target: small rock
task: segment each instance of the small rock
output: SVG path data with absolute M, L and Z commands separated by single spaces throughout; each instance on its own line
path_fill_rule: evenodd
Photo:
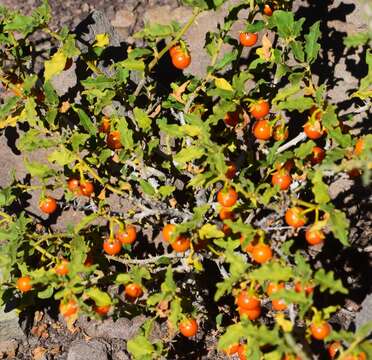
M 68 351 L 67 360 L 108 360 L 107 348 L 104 344 L 96 340 L 93 340 L 86 342 L 83 340 L 75 340 L 71 345 Z
M 19 320 L 17 314 L 13 311 L 6 313 L 1 310 L 0 313 L 0 342 L 15 339 L 21 339 L 25 338 L 24 332 L 22 330 L 19 324 Z
M 112 339 L 116 338 L 124 340 L 127 340 L 135 336 L 139 329 L 142 325 L 146 318 L 143 316 L 137 316 L 132 320 L 121 318 L 115 321 L 111 318 L 101 321 L 97 320 L 88 320 L 87 318 L 83 318 L 79 319 L 79 326 L 85 331 L 88 336 L 98 338 Z
M 337 198 L 338 195 L 350 189 L 353 184 L 353 180 L 351 180 L 347 178 L 340 178 L 330 184 L 328 190 L 331 199 L 333 199 Z
M 117 28 L 124 28 L 133 26 L 135 22 L 135 18 L 134 13 L 128 10 L 124 9 L 122 9 L 117 12 L 114 19 L 111 22 L 112 25 Z
M 88 3 L 84 3 L 81 8 L 82 12 L 89 12 L 90 8 Z
M 76 86 L 77 82 L 76 68 L 76 64 L 73 62 L 72 66 L 69 69 L 65 70 L 58 74 L 54 76 L 51 80 L 51 82 L 55 90 L 59 96 L 63 96 L 69 92 L 69 90 Z
M 0 358 L 4 357 L 5 355 L 9 358 L 15 357 L 18 347 L 18 343 L 17 341 L 13 339 L 13 340 L 0 341 Z
M 112 360 L 130 360 L 130 357 L 123 351 L 117 351 L 119 352 L 115 352 L 112 356 Z
M 368 322 L 372 321 L 372 294 L 370 294 L 366 296 L 366 297 L 362 303 L 362 305 L 361 303 L 362 308 L 356 315 L 355 320 L 355 324 L 357 329 Z
M 153 23 L 166 25 L 171 23 L 171 21 L 176 21 L 184 25 L 192 15 L 192 11 L 191 8 L 182 7 L 178 7 L 173 10 L 168 4 L 163 6 L 159 6 L 151 7 L 145 12 L 144 17 L 144 23 Z M 172 15 L 170 19 L 170 14 Z

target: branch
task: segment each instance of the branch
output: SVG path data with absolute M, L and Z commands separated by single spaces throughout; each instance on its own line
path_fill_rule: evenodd
M 309 360 L 309 359 L 302 349 L 302 348 L 297 345 L 292 336 L 290 333 L 284 333 L 284 337 L 286 342 L 291 349 L 293 350 L 294 354 L 297 354 L 303 360 Z
M 136 265 L 134 264 L 142 265 L 155 263 L 161 259 L 164 258 L 172 259 L 176 261 L 181 261 L 181 260 L 186 258 L 185 256 L 177 254 L 178 253 L 170 253 L 172 254 L 167 254 L 156 256 L 146 259 L 124 259 L 113 256 L 107 255 L 104 256 L 109 260 L 110 260 L 121 263 L 125 265 Z
M 284 144 L 280 147 L 278 148 L 277 153 L 279 153 L 283 152 L 289 148 L 306 139 L 307 137 L 305 133 L 303 132 L 302 132 L 294 138 L 288 142 Z

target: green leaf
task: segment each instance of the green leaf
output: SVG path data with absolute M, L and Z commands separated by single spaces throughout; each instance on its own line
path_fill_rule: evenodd
M 152 355 L 155 351 L 154 347 L 147 338 L 143 335 L 138 335 L 133 338 L 127 341 L 127 351 L 132 355 L 135 360 L 150 359 L 152 359 Z
M 218 346 L 218 350 L 222 350 L 226 349 L 231 345 L 237 343 L 239 343 L 242 337 L 243 332 L 244 334 L 244 329 L 241 323 L 239 323 L 228 326 L 224 334 L 219 338 L 217 348 Z
M 273 104 L 276 104 L 288 98 L 289 96 L 297 94 L 295 95 L 297 95 L 301 88 L 299 83 L 294 83 L 296 84 L 290 84 L 284 88 L 281 89 L 281 91 L 279 91 L 273 100 Z
M 107 306 L 112 304 L 112 302 L 111 298 L 108 293 L 105 292 L 96 287 L 93 287 L 86 290 L 85 290 L 84 294 L 93 300 L 97 306 Z
M 115 282 L 119 284 L 124 284 L 124 285 L 130 282 L 131 280 L 131 276 L 128 274 L 121 274 L 117 275 Z
M 180 28 L 178 23 L 176 22 L 172 22 L 172 23 L 168 25 L 156 24 L 147 24 L 141 31 L 134 34 L 133 36 L 136 38 L 147 38 L 151 40 L 166 38 L 170 36 L 173 36 L 179 29 Z
M 231 51 L 233 52 L 229 52 L 225 54 L 224 54 L 223 58 L 216 63 L 214 67 L 215 70 L 219 70 L 224 68 L 228 66 L 230 64 L 237 59 L 238 53 L 238 51 L 236 50 Z
M 312 152 L 313 147 L 316 145 L 314 141 L 310 140 L 306 142 L 301 144 L 300 146 L 295 149 L 295 156 L 299 158 L 300 159 L 304 159 L 309 156 Z
M 59 103 L 59 98 L 50 81 L 46 81 L 43 86 L 45 97 L 45 102 L 49 105 L 55 107 L 57 107 Z
M 276 10 L 270 18 L 269 21 L 269 27 L 272 28 L 277 27 L 279 36 L 283 38 L 290 38 L 290 37 L 294 38 L 298 36 L 301 32 L 303 22 L 305 21 L 304 17 L 297 21 L 294 20 L 294 13 L 291 11 Z
M 299 112 L 303 112 L 311 108 L 313 104 L 313 100 L 307 97 L 302 96 L 300 97 L 290 97 L 286 100 L 279 103 L 278 106 L 279 109 L 285 109 L 291 111 L 297 110 Z
M 157 125 L 158 125 L 160 130 L 166 133 L 167 135 L 175 137 L 183 137 L 184 135 L 183 130 L 182 132 L 182 127 L 174 124 L 167 124 L 167 120 L 164 118 L 162 118 L 157 120 Z
M 352 144 L 352 138 L 350 134 L 343 134 L 340 128 L 339 127 L 335 129 L 328 129 L 328 133 L 330 137 L 334 139 L 341 147 L 346 148 L 351 146 Z
M 88 270 L 84 265 L 85 259 L 86 261 L 87 254 L 90 250 L 84 239 L 84 236 L 74 236 L 70 243 L 70 265 L 71 267 L 70 274 L 72 277 L 76 274 L 85 271 L 83 270 Z
M 304 62 L 305 56 L 302 45 L 303 44 L 299 41 L 292 41 L 290 44 L 290 46 L 296 59 L 301 62 Z
M 177 187 L 169 185 L 159 186 L 158 193 L 162 196 L 160 197 L 165 198 L 169 196 L 173 193 L 176 188 Z
M 372 321 L 369 321 L 365 323 L 358 328 L 355 334 L 356 337 L 361 338 L 365 338 L 369 336 L 372 332 Z
M 23 35 L 27 35 L 32 32 L 35 27 L 37 24 L 33 18 L 29 16 L 27 16 L 16 14 L 12 20 L 12 21 L 8 23 L 3 27 L 3 31 L 8 32 L 13 31 L 17 31 L 23 34 Z
M 26 101 L 25 106 L 21 113 L 19 117 L 19 121 L 23 121 L 28 122 L 28 124 L 32 127 L 36 127 L 38 126 L 39 118 L 38 114 L 36 110 L 36 103 L 34 99 L 35 98 L 29 97 Z
M 10 187 L 6 187 L 8 188 L 0 188 L 0 207 L 3 207 L 11 205 L 14 200 L 16 199 L 16 196 L 12 194 L 12 188 Z
M 277 187 L 270 186 L 269 185 L 261 196 L 259 200 L 264 206 L 268 205 L 272 197 L 274 197 L 278 192 L 279 191 Z
M 233 92 L 233 87 L 231 85 L 226 79 L 222 78 L 214 78 L 215 82 L 215 86 L 220 89 L 222 90 L 229 91 Z
M 182 314 L 181 299 L 177 297 L 171 301 L 170 308 L 170 313 L 168 317 L 169 322 L 170 321 L 174 328 L 177 328 L 177 326 Z
M 202 239 L 221 238 L 225 236 L 225 235 L 222 231 L 218 229 L 216 225 L 209 224 L 205 224 L 199 229 L 198 233 L 200 238 Z
M 74 132 L 70 139 L 72 147 L 75 152 L 79 152 L 80 148 L 80 146 L 84 146 L 87 140 L 88 140 L 90 136 L 91 135 L 82 133 Z
M 51 298 L 54 292 L 54 288 L 52 286 L 48 286 L 47 288 L 43 290 L 38 292 L 38 298 L 43 299 L 47 299 Z
M 330 212 L 330 218 L 329 225 L 331 230 L 334 235 L 344 246 L 348 246 L 349 245 L 348 238 L 348 233 L 349 225 L 350 223 L 345 214 L 341 211 L 337 209 L 335 209 Z
M 317 22 L 313 24 L 310 28 L 309 34 L 308 34 L 304 36 L 306 41 L 305 43 L 305 47 L 306 57 L 307 63 L 311 64 L 317 58 L 319 50 L 320 50 L 320 46 L 317 42 L 321 34 L 319 27 L 320 26 L 320 22 L 318 20 Z
M 327 203 L 331 200 L 328 191 L 328 187 L 323 181 L 323 176 L 321 171 L 317 170 L 313 176 L 311 180 L 313 184 L 312 191 L 314 195 L 315 200 L 318 204 L 322 204 Z
M 145 180 L 141 179 L 140 178 L 139 182 L 142 189 L 144 193 L 150 196 L 152 196 L 154 195 L 156 191 L 155 190 L 149 182 Z
M 147 115 L 145 111 L 141 109 L 136 107 L 133 111 L 135 119 L 136 119 L 138 125 L 143 131 L 147 133 L 151 128 L 152 121 L 150 117 Z
M 227 293 L 231 292 L 234 282 L 232 279 L 226 279 L 222 282 L 220 282 L 216 284 L 216 287 L 217 289 L 214 296 L 214 301 L 218 301 L 225 293 Z
M 299 251 L 298 250 L 295 254 L 295 258 L 296 268 L 294 272 L 297 278 L 300 280 L 305 282 L 311 279 L 312 275 L 312 270 L 306 259 L 303 257 Z
M 266 281 L 278 282 L 281 281 L 288 281 L 293 275 L 292 269 L 290 267 L 282 265 L 277 262 L 270 262 L 262 265 L 258 269 L 254 270 L 249 273 L 249 277 L 253 280 L 257 281 L 261 284 Z
M 16 106 L 19 100 L 19 98 L 15 96 L 14 96 L 5 100 L 5 102 L 0 108 L 0 120 L 1 120 L 9 116 L 12 111 Z M 2 129 L 3 128 L 0 122 L 0 129 Z
M 97 90 L 114 89 L 115 87 L 115 80 L 106 76 L 107 75 L 99 75 L 95 77 L 90 77 L 86 79 L 81 81 L 81 83 L 85 88 L 86 89 L 99 89 Z
M 327 130 L 331 130 L 334 127 L 338 126 L 338 120 L 337 116 L 335 112 L 335 107 L 331 105 L 329 105 L 326 109 L 322 116 L 322 123 Z
M 343 294 L 347 294 L 348 290 L 344 287 L 340 279 L 336 280 L 334 277 L 334 273 L 331 271 L 326 273 L 324 269 L 320 269 L 314 274 L 314 279 L 320 287 L 320 291 L 324 292 L 324 291 L 328 290 L 332 294 L 339 292 Z
M 42 148 L 46 148 L 50 147 L 54 145 L 54 141 L 42 135 L 40 131 L 36 129 L 30 129 L 22 135 L 17 144 L 17 148 L 21 151 L 33 151 L 33 150 Z
M 74 229 L 74 233 L 78 234 L 78 233 L 97 218 L 100 216 L 98 213 L 93 213 L 89 215 L 84 217 L 79 223 L 75 225 Z
M 173 295 L 177 290 L 177 286 L 173 278 L 173 273 L 171 265 L 169 265 L 166 272 L 164 281 L 161 285 L 161 291 L 166 294 Z
M 132 130 L 128 128 L 128 124 L 125 118 L 120 118 L 118 122 L 117 121 L 117 126 L 120 133 L 120 138 L 121 142 L 125 149 L 130 150 L 132 150 L 134 146 L 133 134 Z
M 254 33 L 259 32 L 265 28 L 265 24 L 264 21 L 260 20 L 256 21 L 252 22 L 254 23 L 248 23 L 245 27 L 245 32 L 247 32 Z
M 115 64 L 118 66 L 120 66 L 128 70 L 141 71 L 142 73 L 145 69 L 145 64 L 143 60 L 131 59 L 127 59 Z
M 76 156 L 70 151 L 63 147 L 59 149 L 54 151 L 53 153 L 49 154 L 48 159 L 49 162 L 56 162 L 58 165 L 63 166 L 71 163 L 76 160 Z
M 287 289 L 283 289 L 285 290 L 280 290 L 271 294 L 269 298 L 276 299 L 282 299 L 288 304 L 292 303 L 297 304 L 307 304 L 311 305 L 312 301 L 308 297 L 305 292 L 301 292 L 297 293 L 296 291 Z
M 355 34 L 344 37 L 343 42 L 346 47 L 356 47 L 362 45 L 367 44 L 369 39 L 369 35 L 367 31 L 365 32 L 359 32 Z
M 27 170 L 30 174 L 32 176 L 43 178 L 44 178 L 48 177 L 54 174 L 54 171 L 47 165 L 38 162 L 34 162 L 28 161 L 25 157 L 24 162 L 25 166 Z
M 97 129 L 96 127 L 91 120 L 84 110 L 77 107 L 76 106 L 72 106 L 72 107 L 77 114 L 78 114 L 80 121 L 81 124 L 86 131 L 92 135 L 96 135 L 97 131 Z
M 184 163 L 198 159 L 204 155 L 205 151 L 203 148 L 196 146 L 190 146 L 188 147 L 183 149 L 175 155 L 174 155 L 173 159 L 178 163 Z

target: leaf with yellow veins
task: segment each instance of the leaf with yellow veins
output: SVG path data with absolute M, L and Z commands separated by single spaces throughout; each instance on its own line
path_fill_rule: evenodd
M 17 122 L 19 118 L 19 116 L 9 116 L 5 119 L 0 121 L 0 129 L 2 129 L 8 127 L 15 127 Z
M 276 323 L 281 327 L 284 332 L 291 332 L 293 328 L 293 325 L 291 321 L 286 319 L 285 320 L 285 315 L 282 313 L 280 313 L 275 316 Z
M 233 87 L 231 85 L 226 79 L 222 78 L 215 78 L 215 83 L 216 87 L 222 90 L 229 91 L 233 91 Z
M 54 76 L 60 73 L 64 70 L 66 64 L 67 58 L 67 56 L 63 53 L 62 49 L 59 49 L 52 57 L 50 60 L 45 61 L 45 66 L 44 75 L 45 81 L 49 80 Z
M 96 47 L 104 48 L 105 47 L 109 44 L 109 38 L 108 34 L 104 33 L 102 34 L 97 34 L 95 40 L 95 42 L 93 46 Z

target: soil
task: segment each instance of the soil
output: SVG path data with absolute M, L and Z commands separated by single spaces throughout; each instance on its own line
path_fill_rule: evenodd
M 54 308 L 42 313 L 41 308 L 36 308 L 26 314 L 22 314 L 20 322 L 26 336 L 12 343 L 10 339 L 0 341 L 0 357 L 11 359 L 60 360 L 80 360 L 79 353 L 89 353 L 90 360 L 103 359 L 122 360 L 130 358 L 126 350 L 127 334 L 145 319 L 130 319 L 123 318 L 114 323 L 110 320 L 96 321 L 87 324 L 84 319 L 79 320 L 73 333 L 68 331 L 62 320 L 58 318 Z M 335 270 L 336 276 L 346 280 L 350 293 L 348 297 L 342 300 L 343 304 L 342 308 L 332 320 L 334 326 L 352 330 L 368 319 L 360 314 L 363 309 L 362 304 L 371 292 L 371 273 L 372 250 L 368 247 L 372 234 L 371 228 L 372 220 L 368 199 L 371 195 L 361 181 L 345 177 L 329 184 L 330 192 L 337 206 L 347 212 L 351 221 L 350 248 L 343 248 L 333 242 L 320 253 L 314 252 L 313 262 L 325 264 L 326 270 Z M 342 35 L 357 32 L 366 27 L 361 8 L 352 1 L 310 1 L 295 1 L 296 16 L 306 18 L 305 27 L 318 20 L 322 21 L 322 37 L 321 42 L 324 55 L 333 61 L 322 61 L 316 64 L 316 73 L 322 81 L 326 75 L 330 81 L 332 101 L 345 111 L 349 110 L 349 102 L 346 90 L 354 87 L 358 77 L 362 77 L 366 69 L 361 59 L 362 53 L 350 56 L 342 45 Z M 72 30 L 94 10 L 101 10 L 107 17 L 118 33 L 121 42 L 133 42 L 131 35 L 142 27 L 145 21 L 167 21 L 171 12 L 181 21 L 185 20 L 188 10 L 181 8 L 179 2 L 172 0 L 147 1 L 121 0 L 92 0 L 88 2 L 76 0 L 50 0 L 53 14 L 52 28 L 57 29 L 64 25 Z M 197 25 L 186 36 L 193 54 L 194 60 L 190 71 L 194 74 L 201 75 L 205 69 L 205 55 L 201 47 L 207 31 L 215 27 L 224 12 L 219 12 L 213 17 L 207 16 L 201 17 Z M 6 137 L 0 137 L 0 155 L 3 165 L 0 171 L 0 186 L 6 185 L 9 179 L 8 168 L 16 168 L 18 176 L 23 176 L 23 162 L 15 146 L 15 140 L 18 135 L 7 129 Z M 215 352 L 216 339 L 210 334 L 206 335 L 202 332 L 197 342 L 185 341 L 180 345 L 186 357 L 173 355 L 172 359 L 222 359 L 226 357 Z M 14 0 L 0 0 L 0 4 L 11 7 L 16 7 L 26 14 L 30 13 L 41 1 L 27 0 L 16 3 Z M 63 227 L 67 222 L 77 222 L 79 218 L 73 219 L 76 212 L 71 209 L 52 226 Z M 366 132 L 361 116 L 357 116 L 352 122 L 358 124 L 357 129 L 362 133 Z M 37 207 L 36 199 L 27 199 L 26 205 L 31 211 Z M 337 297 L 325 300 L 330 303 L 340 301 Z M 354 323 L 355 316 L 359 319 L 358 323 Z M 371 317 L 370 310 L 365 316 Z M 43 155 L 34 154 L 37 158 Z

